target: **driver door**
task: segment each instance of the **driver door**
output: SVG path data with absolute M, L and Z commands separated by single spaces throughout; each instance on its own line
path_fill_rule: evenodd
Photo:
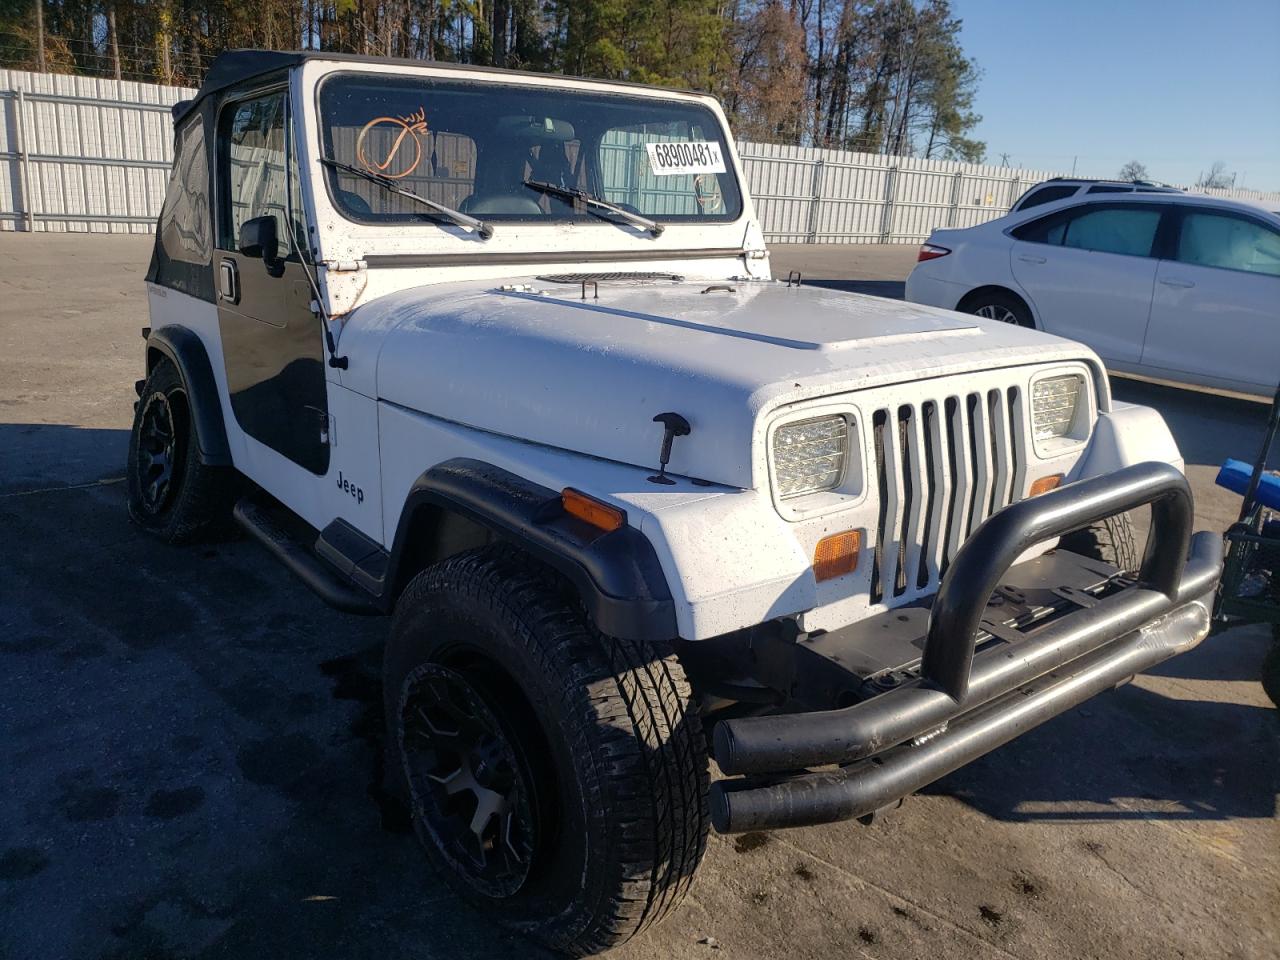
M 329 468 L 328 409 L 321 322 L 311 310 L 312 294 L 298 246 L 306 239 L 287 89 L 281 86 L 223 104 L 219 117 L 218 183 L 219 209 L 218 251 L 218 314 L 225 370 L 233 415 L 244 433 L 315 474 L 324 475 Z M 246 241 L 274 234 L 277 249 L 250 249 Z

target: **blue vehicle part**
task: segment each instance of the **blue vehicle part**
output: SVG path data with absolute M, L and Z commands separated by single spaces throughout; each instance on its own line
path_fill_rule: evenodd
M 1216 478 L 1217 485 L 1241 494 L 1246 495 L 1254 472 L 1254 465 L 1233 459 L 1228 459 L 1222 466 Z M 1280 510 L 1280 476 L 1264 473 L 1260 477 L 1255 495 L 1257 502 L 1275 510 Z

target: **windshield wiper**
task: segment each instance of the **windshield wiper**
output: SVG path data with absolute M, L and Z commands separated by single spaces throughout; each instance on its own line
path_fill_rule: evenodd
M 664 229 L 662 225 L 650 219 L 602 199 L 582 190 L 559 186 L 548 182 L 529 179 L 522 182 L 526 187 L 583 204 L 588 211 L 608 220 L 607 215 L 599 212 L 596 208 L 622 218 L 631 223 L 647 230 L 655 237 L 661 235 Z
M 488 240 L 493 234 L 493 228 L 480 220 L 424 197 L 401 186 L 394 179 L 365 170 L 332 158 L 322 157 L 319 162 L 326 165 L 360 177 L 378 185 L 391 192 L 418 202 L 435 212 L 459 224 L 475 230 L 482 240 Z

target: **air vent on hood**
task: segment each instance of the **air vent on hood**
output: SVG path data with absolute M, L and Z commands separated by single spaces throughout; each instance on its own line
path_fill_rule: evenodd
M 663 281 L 681 281 L 685 278 L 681 275 L 653 272 L 602 272 L 598 273 L 585 273 L 544 275 L 536 278 L 547 282 L 560 283 L 607 282 L 640 283 Z

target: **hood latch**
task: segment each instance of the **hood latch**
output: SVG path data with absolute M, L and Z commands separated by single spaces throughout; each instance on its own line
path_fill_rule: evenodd
M 652 421 L 664 424 L 664 434 L 660 454 L 660 468 L 658 474 L 647 477 L 650 482 L 666 485 L 674 485 L 675 481 L 666 476 L 665 471 L 670 458 L 673 439 L 678 436 L 686 436 L 690 434 L 691 428 L 689 422 L 682 415 L 672 412 L 665 412 L 655 416 Z

